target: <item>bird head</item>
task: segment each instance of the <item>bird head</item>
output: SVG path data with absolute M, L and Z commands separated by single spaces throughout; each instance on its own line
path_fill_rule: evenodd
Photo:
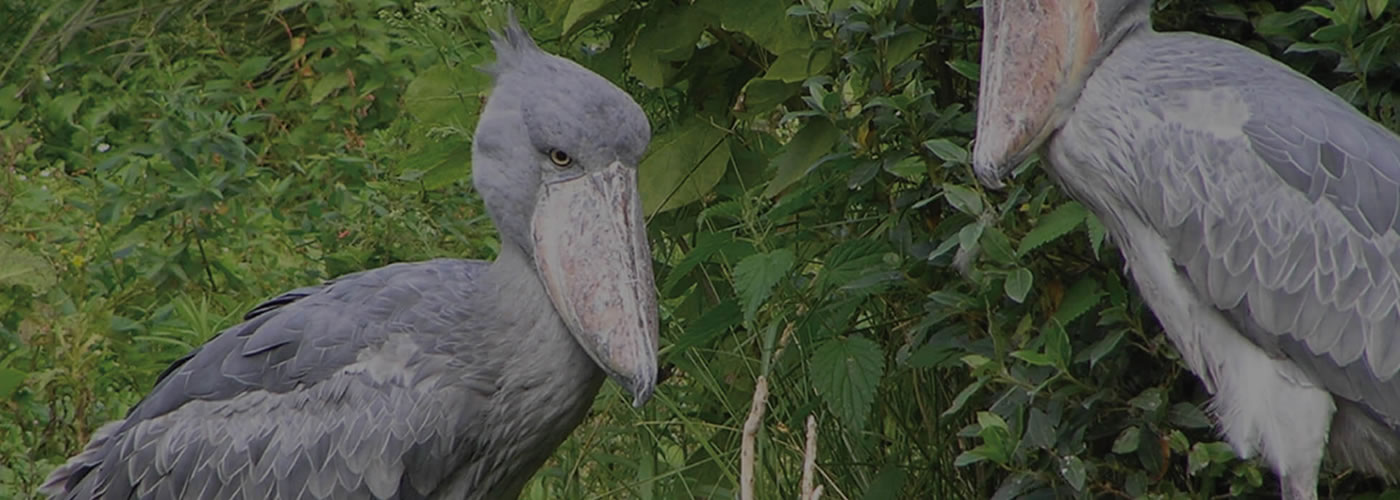
M 630 392 L 637 407 L 649 400 L 657 377 L 658 317 L 650 253 L 637 183 L 637 166 L 650 138 L 650 125 L 643 111 L 626 93 L 602 77 L 573 62 L 542 51 L 512 17 L 505 29 L 491 37 L 498 59 L 489 70 L 495 81 L 475 131 L 473 145 L 473 181 L 502 234 L 503 244 L 515 245 L 530 257 L 555 308 L 577 342 L 608 375 Z
M 974 170 L 981 182 L 989 188 L 1000 188 L 1004 177 L 1039 148 L 1061 125 L 1093 70 L 1125 34 L 1147 23 L 1151 0 L 985 0 L 983 8 L 983 35 L 976 138 L 973 155 Z

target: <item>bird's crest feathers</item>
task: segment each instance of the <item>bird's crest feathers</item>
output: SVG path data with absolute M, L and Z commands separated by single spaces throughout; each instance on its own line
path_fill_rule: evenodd
M 496 62 L 485 68 L 486 72 L 497 76 L 519 65 L 530 57 L 544 54 L 529 34 L 520 24 L 513 10 L 507 13 L 507 24 L 502 30 L 492 30 L 490 34 L 491 42 L 495 50 L 497 58 Z

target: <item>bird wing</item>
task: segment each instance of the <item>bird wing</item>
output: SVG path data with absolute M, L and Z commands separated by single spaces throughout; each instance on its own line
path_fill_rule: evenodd
M 1200 294 L 1226 313 L 1249 339 L 1275 355 L 1288 357 L 1332 393 L 1365 406 L 1394 428 L 1400 415 L 1400 383 L 1394 378 L 1400 367 L 1400 171 L 1400 139 L 1315 83 L 1241 48 L 1232 60 L 1220 60 L 1215 75 L 1247 79 L 1235 82 L 1212 81 L 1211 69 L 1185 70 L 1179 65 L 1155 84 L 1161 92 L 1152 110 L 1161 120 L 1143 137 L 1145 154 L 1137 159 L 1139 215 L 1164 236 L 1175 263 Z
M 464 353 L 489 351 L 490 336 L 478 336 L 482 345 L 453 345 L 471 336 L 442 334 L 472 327 L 471 294 L 487 263 L 447 259 L 390 266 L 345 276 L 318 286 L 291 291 L 254 308 L 243 323 L 226 330 L 168 368 L 150 394 L 123 419 L 101 428 L 85 451 L 50 476 L 50 489 L 67 498 L 358 498 L 425 495 L 452 471 L 444 470 L 479 449 L 472 424 L 482 421 L 487 399 L 496 391 L 499 370 L 486 359 L 463 358 Z

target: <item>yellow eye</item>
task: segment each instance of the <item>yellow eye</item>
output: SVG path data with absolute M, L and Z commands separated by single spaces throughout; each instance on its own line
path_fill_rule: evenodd
M 569 166 L 573 163 L 573 159 L 566 153 L 557 149 L 553 149 L 548 152 L 551 161 L 557 166 L 561 167 L 565 167 Z

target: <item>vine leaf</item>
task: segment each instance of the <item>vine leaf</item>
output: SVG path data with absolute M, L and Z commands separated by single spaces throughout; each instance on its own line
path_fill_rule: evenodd
M 752 320 L 760 306 L 767 300 L 776 284 L 785 276 L 795 263 L 795 256 L 790 249 L 780 249 L 772 252 L 751 255 L 738 262 L 733 271 L 735 284 L 741 300 L 746 320 Z
M 809 367 L 809 377 L 814 388 L 825 402 L 832 413 L 850 429 L 864 429 L 876 391 L 884 370 L 883 352 L 878 344 L 861 336 L 852 336 L 843 339 L 839 338 L 826 342 L 813 354 Z

